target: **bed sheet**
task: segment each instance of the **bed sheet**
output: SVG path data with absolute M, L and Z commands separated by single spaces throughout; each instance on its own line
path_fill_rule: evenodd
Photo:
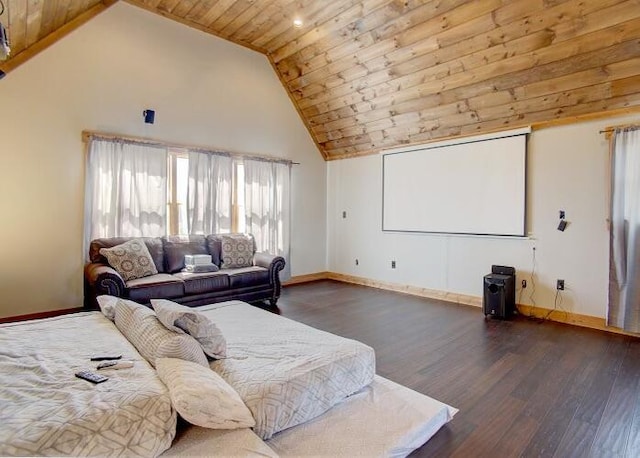
M 266 443 L 282 458 L 318 457 L 383 457 L 398 458 L 406 456 L 425 443 L 443 426 L 451 420 L 458 410 L 446 404 L 377 375 L 373 383 L 358 393 L 347 398 L 323 415 L 307 423 L 275 435 Z
M 212 362 L 211 367 L 225 379 L 239 394 L 254 416 L 256 423 L 254 430 L 261 438 L 268 439 L 275 433 L 300 424 L 319 416 L 344 398 L 360 390 L 371 383 L 375 374 L 375 355 L 372 348 L 362 343 L 331 334 L 265 311 L 240 301 L 232 301 L 197 308 L 220 328 L 226 339 L 228 358 Z
M 110 321 L 99 312 L 84 312 L 53 318 L 0 325 L 0 456 L 21 455 L 93 456 L 97 455 L 156 456 L 170 446 L 175 434 L 176 417 L 166 388 L 157 377 L 153 369 Z M 75 377 L 77 371 L 87 369 L 95 371 L 96 363 L 88 361 L 93 354 L 123 354 L 123 360 L 134 360 L 134 367 L 130 369 L 100 371 L 110 379 L 97 385 Z
M 307 457 L 324 458 L 383 457 L 398 458 L 406 456 L 426 442 L 458 412 L 455 408 L 377 375 L 371 385 L 342 401 L 325 413 L 315 419 L 277 434 L 265 443 L 249 429 L 213 430 L 189 425 L 177 435 L 175 444 L 162 456 L 235 457 L 267 457 L 298 458 Z

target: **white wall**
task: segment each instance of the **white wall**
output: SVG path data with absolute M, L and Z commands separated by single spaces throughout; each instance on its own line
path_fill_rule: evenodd
M 602 120 L 536 130 L 530 137 L 528 150 L 527 203 L 527 229 L 531 239 L 491 238 L 420 234 L 382 233 L 381 228 L 381 155 L 330 162 L 328 176 L 329 270 L 375 280 L 480 297 L 482 293 L 482 280 L 493 264 L 511 265 L 517 269 L 519 286 L 522 278 L 529 282 L 528 288 L 517 294 L 518 302 L 548 308 L 554 307 L 556 279 L 565 279 L 567 289 L 562 295 L 562 307 L 569 312 L 599 317 L 606 316 L 608 273 L 608 234 L 606 226 L 608 207 L 608 141 L 598 131 L 605 127 L 640 120 L 637 116 Z M 566 211 L 569 224 L 565 232 L 556 230 L 561 209 Z M 531 274 L 534 269 L 533 250 L 535 246 L 535 291 L 532 296 Z M 397 269 L 390 269 L 391 260 L 397 260 Z M 342 218 L 342 211 L 347 211 L 347 219 Z M 496 196 L 496 205 L 500 205 L 500 198 Z
M 84 155 L 81 130 L 95 130 L 156 138 L 181 143 L 216 147 L 233 151 L 285 157 L 301 163 L 293 168 L 292 274 L 297 275 L 326 270 L 326 166 L 266 57 L 260 54 L 120 2 L 5 77 L 0 83 L 0 198 L 0 317 L 82 306 L 82 246 Z M 142 111 L 147 108 L 156 110 L 156 124 L 143 124 Z

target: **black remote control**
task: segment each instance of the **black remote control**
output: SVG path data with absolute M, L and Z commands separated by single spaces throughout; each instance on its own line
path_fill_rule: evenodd
M 108 377 L 103 376 L 86 370 L 76 372 L 75 376 L 82 379 L 89 381 L 96 384 L 104 382 L 108 380 Z
M 114 360 L 118 360 L 122 358 L 122 355 L 113 355 L 111 356 L 95 356 L 90 358 L 91 361 L 103 361 Z

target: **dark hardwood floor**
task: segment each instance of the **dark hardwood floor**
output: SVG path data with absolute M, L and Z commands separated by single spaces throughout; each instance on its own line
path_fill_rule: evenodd
M 540 322 L 521 317 L 509 321 L 485 320 L 480 309 L 332 281 L 319 281 L 285 287 L 278 304 L 282 315 L 333 333 L 362 341 L 376 349 L 378 374 L 458 408 L 460 412 L 426 444 L 412 455 L 418 457 L 510 457 L 514 456 L 577 457 L 640 457 L 640 339 L 550 322 Z

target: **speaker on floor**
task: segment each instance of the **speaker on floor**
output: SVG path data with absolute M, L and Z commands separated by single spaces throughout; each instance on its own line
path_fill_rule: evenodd
M 491 316 L 504 319 L 513 316 L 515 312 L 515 270 L 513 275 L 508 275 L 496 273 L 489 274 L 484 276 L 483 312 L 485 316 Z

